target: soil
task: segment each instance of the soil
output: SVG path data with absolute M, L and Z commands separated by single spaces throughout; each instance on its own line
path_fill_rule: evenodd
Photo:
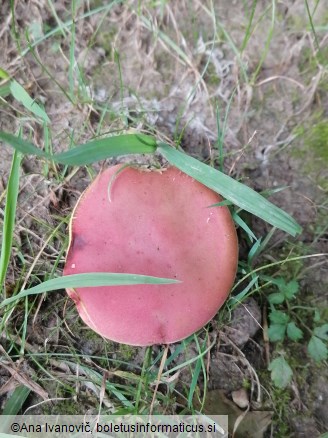
M 327 64 L 314 61 L 314 41 L 308 25 L 308 17 L 302 0 L 278 2 L 272 40 L 254 82 L 238 81 L 244 69 L 250 79 L 256 71 L 270 27 L 270 14 L 263 15 L 268 4 L 258 1 L 255 16 L 259 22 L 247 45 L 240 61 L 229 41 L 241 48 L 245 35 L 245 14 L 238 1 L 213 2 L 219 31 L 215 32 L 210 2 L 152 2 L 144 2 L 138 11 L 137 2 L 129 1 L 93 14 L 87 13 L 107 2 L 77 2 L 76 18 L 87 14 L 87 18 L 76 20 L 74 53 L 76 64 L 72 74 L 69 69 L 71 28 L 64 28 L 29 50 L 24 34 L 28 30 L 32 45 L 60 23 L 65 23 L 71 16 L 70 2 L 62 0 L 51 3 L 32 0 L 15 4 L 14 31 L 9 1 L 1 5 L 0 16 L 0 66 L 21 84 L 31 96 L 43 105 L 51 120 L 51 141 L 53 153 L 67 150 L 73 143 L 80 144 L 100 134 L 121 130 L 138 129 L 178 143 L 190 154 L 207 162 L 218 163 L 217 136 L 217 111 L 222 123 L 229 106 L 224 143 L 225 171 L 258 191 L 287 187 L 271 196 L 270 200 L 293 216 L 303 228 L 302 234 L 294 239 L 277 230 L 262 255 L 255 260 L 255 265 L 284 259 L 288 255 L 327 254 L 327 198 L 328 154 L 312 145 L 313 127 L 327 122 Z M 215 343 L 209 359 L 209 399 L 213 407 L 213 399 L 232 405 L 232 392 L 246 387 L 251 411 L 265 414 L 256 436 L 269 436 L 276 433 L 279 421 L 287 421 L 285 437 L 318 436 L 328 429 L 328 373 L 325 361 L 318 366 L 303 352 L 290 353 L 287 345 L 282 347 L 296 363 L 292 386 L 288 391 L 292 404 L 286 403 L 282 418 L 270 392 L 274 390 L 267 371 L 267 350 L 273 354 L 274 345 L 268 346 L 263 338 L 265 298 L 254 296 L 235 309 L 224 327 L 219 322 L 213 324 L 211 336 Z M 46 279 L 55 264 L 59 274 L 63 268 L 67 221 L 61 219 L 69 215 L 82 191 L 102 168 L 126 159 L 113 159 L 68 173 L 63 167 L 48 166 L 32 157 L 25 157 L 23 161 L 13 251 L 6 281 L 8 291 L 34 262 L 33 276 Z M 141 369 L 145 349 L 127 348 L 125 353 L 117 346 L 89 333 L 77 317 L 74 306 L 62 292 L 47 300 L 37 299 L 38 309 L 28 321 L 26 349 L 32 351 L 65 352 L 69 345 L 81 353 L 96 356 L 105 350 L 114 362 L 122 359 L 135 369 Z M 303 259 L 301 266 L 290 266 L 280 271 L 290 279 L 295 271 L 301 287 L 300 296 L 303 305 L 327 310 L 328 256 Z M 39 147 L 44 147 L 44 127 L 28 116 L 23 106 L 8 95 L 0 103 L 0 129 L 12 133 L 22 130 L 24 137 Z M 0 166 L 1 220 L 3 216 L 4 198 L 13 150 L 2 144 Z M 81 387 L 84 411 L 97 411 L 99 392 L 96 387 Z M 244 215 L 257 237 L 265 235 L 272 228 L 261 220 Z M 317 27 L 326 25 L 327 13 L 322 0 L 318 5 L 315 17 Z M 251 245 L 240 229 L 240 258 L 244 261 Z M 58 377 L 67 371 L 67 365 L 52 359 L 51 366 Z M 42 392 L 35 389 L 24 408 L 32 406 L 42 399 Z M 10 379 L 8 369 L 0 367 L 0 391 Z M 57 235 L 43 248 L 48 230 L 58 226 Z M 12 391 L 0 392 L 0 402 L 3 407 Z M 19 313 L 11 323 L 14 328 L 21 327 L 22 317 Z M 325 51 L 328 38 L 322 32 L 317 35 Z M 22 371 L 31 378 L 33 367 L 29 362 Z M 9 346 L 5 331 L 2 335 L 4 350 Z M 181 373 L 180 377 L 186 385 L 191 376 Z M 192 357 L 198 354 L 194 345 L 187 352 Z M 150 22 L 155 23 L 160 33 L 152 32 Z M 11 363 L 6 354 L 0 353 L 7 366 Z M 48 390 L 50 399 L 56 397 L 50 384 Z M 69 74 L 73 75 L 73 90 L 71 95 Z M 19 51 L 15 40 L 19 38 L 22 45 Z M 187 359 L 179 357 L 175 365 Z M 319 138 L 318 142 L 327 140 L 328 136 Z M 234 408 L 237 418 L 241 411 Z M 71 367 L 69 373 L 78 372 Z

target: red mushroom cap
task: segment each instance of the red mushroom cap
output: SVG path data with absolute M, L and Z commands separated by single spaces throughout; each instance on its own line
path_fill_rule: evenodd
M 108 169 L 98 176 L 81 197 L 73 216 L 70 227 L 71 242 L 63 275 L 92 272 L 130 273 L 177 279 L 182 283 L 159 285 L 147 285 L 91 287 L 66 290 L 70 297 L 75 301 L 79 314 L 87 325 L 106 338 L 122 343 L 141 346 L 156 344 L 167 344 L 182 340 L 199 329 L 212 319 L 227 298 L 235 277 L 238 257 L 238 245 L 236 232 L 228 207 L 206 208 L 221 201 L 221 197 L 200 183 L 173 167 L 161 172 L 146 172 L 131 168 L 123 168 L 119 165 Z

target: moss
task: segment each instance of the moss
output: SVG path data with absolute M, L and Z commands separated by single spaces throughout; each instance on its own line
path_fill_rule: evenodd
M 116 343 L 109 340 L 106 340 L 94 331 L 86 327 L 84 323 L 81 318 L 77 318 L 71 328 L 73 333 L 83 341 L 80 343 L 87 347 L 89 346 L 92 350 L 102 351 L 106 351 L 115 352 L 115 356 L 117 360 L 125 362 L 129 362 L 136 355 L 137 351 L 137 347 L 133 347 L 128 345 Z M 104 360 L 98 359 L 104 367 L 109 366 L 106 358 Z
M 45 404 L 45 406 L 43 410 L 43 414 L 46 415 L 78 415 L 83 413 L 81 410 L 81 404 L 76 401 L 73 399 L 68 399 L 66 400 L 61 400 L 55 403 L 49 404 Z
M 300 170 L 304 172 L 304 174 L 309 175 L 322 190 L 327 191 L 328 189 L 327 173 L 328 163 L 328 119 L 322 118 L 320 112 L 313 117 L 311 126 L 302 126 L 297 129 L 296 134 L 298 134 L 301 141 L 292 152 L 293 157 L 300 160 Z
M 304 29 L 310 29 L 310 20 L 305 8 L 302 8 L 299 13 L 295 10 L 293 14 L 288 14 L 287 23 L 288 28 L 295 32 L 304 32 Z M 328 13 L 318 13 L 318 10 L 314 17 L 315 27 L 319 27 L 321 25 L 325 27 L 328 20 Z M 311 36 L 313 35 L 311 29 Z M 320 0 L 316 2 L 317 4 Z
M 317 158 L 321 161 L 322 159 L 328 165 L 328 119 L 325 119 L 320 122 L 314 125 L 310 130 L 308 134 L 306 139 L 306 143 L 308 147 L 312 149 L 316 158 Z
M 119 344 L 118 352 L 118 358 L 123 361 L 130 361 L 136 354 L 136 347 L 134 347 L 124 344 Z
M 299 171 L 304 174 L 304 177 L 310 179 L 318 189 L 318 194 L 316 198 L 316 220 L 308 224 L 308 231 L 311 232 L 316 240 L 327 232 L 326 205 L 326 201 L 328 190 L 328 124 L 328 119 L 322 117 L 322 112 L 316 112 L 312 117 L 310 121 L 305 125 L 298 127 L 297 132 L 299 140 L 297 146 L 292 150 L 291 155 L 296 160 Z
M 320 155 L 320 153 L 325 151 L 322 151 L 324 143 L 328 140 L 327 133 L 327 119 L 322 119 L 321 112 L 317 112 L 312 114 L 312 118 L 307 124 L 299 126 L 293 131 L 299 137 L 300 141 L 296 148 L 292 152 L 292 156 L 298 158 L 302 158 L 308 157 L 308 152 L 313 150 L 316 155 Z M 325 153 L 323 154 L 328 156 L 328 150 L 326 155 Z
M 211 63 L 209 63 L 207 67 L 206 71 L 204 75 L 204 79 L 209 86 L 218 87 L 221 81 L 220 77 L 217 74 L 214 65 Z
M 252 387 L 250 380 L 246 378 L 243 379 L 242 387 L 247 390 L 251 390 L 251 385 Z
M 276 387 L 269 383 L 271 381 L 270 376 L 268 371 L 263 371 L 259 373 L 260 381 L 267 387 L 270 398 L 265 401 L 263 406 L 268 410 L 272 410 L 272 406 L 274 408 L 274 412 L 272 420 L 272 424 L 273 428 L 274 436 L 279 436 L 279 438 L 287 438 L 291 437 L 290 432 L 289 420 L 293 414 L 291 411 L 290 403 L 292 399 L 291 393 L 288 388 L 282 389 Z
M 113 42 L 117 34 L 117 30 L 114 26 L 107 30 L 106 31 L 101 29 L 99 33 L 96 36 L 96 40 L 95 38 L 96 45 L 100 46 L 101 48 L 105 50 L 105 52 L 108 57 L 112 57 L 113 55 L 113 51 L 112 53 L 113 47 Z
M 300 72 L 304 78 L 306 83 L 310 84 L 314 76 L 318 74 L 319 66 L 323 67 L 325 70 L 328 66 L 328 47 L 322 47 L 318 53 L 314 55 L 312 50 L 308 47 L 304 47 L 301 52 L 300 59 L 298 63 L 298 67 Z M 326 74 L 322 74 L 317 89 L 317 93 L 322 93 L 327 92 L 328 88 L 328 82 Z
M 282 248 L 279 248 L 276 255 L 277 260 L 288 260 L 294 258 L 303 256 L 309 254 L 310 250 L 308 245 L 305 243 L 300 241 L 298 242 L 292 242 L 286 241 Z M 284 278 L 285 281 L 288 282 L 297 278 L 303 270 L 304 266 L 304 259 L 299 259 L 290 261 L 286 263 L 282 263 L 279 268 L 279 275 L 277 276 Z M 277 274 L 275 269 L 273 269 L 273 273 Z

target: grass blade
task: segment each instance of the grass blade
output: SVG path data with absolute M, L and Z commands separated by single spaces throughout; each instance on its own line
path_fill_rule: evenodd
M 2 235 L 2 242 L 0 258 L 0 288 L 2 287 L 5 279 L 10 257 L 12 245 L 13 233 L 15 222 L 17 200 L 19 189 L 19 174 L 21 157 L 16 150 L 13 156 L 12 165 L 8 181 L 6 201 L 4 215 Z
M 48 154 L 36 147 L 32 144 L 26 141 L 19 137 L 12 135 L 12 134 L 1 131 L 0 132 L 0 140 L 14 148 L 15 150 L 20 152 L 25 155 L 33 155 L 37 156 L 41 158 L 47 158 Z
M 239 293 L 235 296 L 231 296 L 228 300 L 228 304 L 231 308 L 231 310 L 235 308 L 236 306 L 242 302 L 244 298 L 247 294 L 257 282 L 259 277 L 259 276 L 256 275 L 244 289 Z
M 251 242 L 254 240 L 258 241 L 255 235 L 243 219 L 235 212 L 233 212 L 232 215 L 233 220 L 246 232 Z
M 264 62 L 267 56 L 273 35 L 274 31 L 276 14 L 276 0 L 272 0 L 272 4 L 271 23 L 268 32 L 268 36 L 266 41 L 264 45 L 264 49 L 261 55 L 261 57 L 256 69 L 252 77 L 252 84 L 254 84 L 256 80 Z
M 252 32 L 251 33 L 251 28 L 253 21 L 254 16 L 256 7 L 257 5 L 257 0 L 253 0 L 251 8 L 251 12 L 248 23 L 244 38 L 240 49 L 240 53 L 243 53 L 251 36 Z
M 277 228 L 281 229 L 294 236 L 303 230 L 292 217 L 259 194 L 250 188 L 219 171 L 179 151 L 164 143 L 160 143 L 157 150 L 172 164 L 187 174 L 221 195 L 243 209 L 261 218 Z
M 61 153 L 52 155 L 43 151 L 32 144 L 20 138 L 8 133 L 0 131 L 0 139 L 14 148 L 24 154 L 35 155 L 41 158 L 46 158 L 62 164 L 76 166 L 85 165 L 111 157 L 120 155 L 153 153 L 156 149 L 156 142 L 154 138 L 150 136 L 142 134 L 126 134 L 94 140 L 82 145 L 77 146 L 68 151 Z
M 59 163 L 76 166 L 89 164 L 111 157 L 129 154 L 143 154 L 156 152 L 156 142 L 153 137 L 142 134 L 125 134 L 92 141 L 82 145 L 77 146 L 69 151 L 52 156 L 53 160 Z
M 71 17 L 67 22 L 62 22 L 58 25 L 45 34 L 38 38 L 30 45 L 21 52 L 21 56 L 23 57 L 34 47 L 38 46 L 46 40 L 59 33 L 63 33 L 64 30 L 69 30 L 73 23 L 73 19 Z M 75 18 L 75 23 L 79 23 L 78 22 L 102 12 L 110 11 L 113 7 L 122 3 L 122 0 L 115 0 L 108 4 L 108 2 L 104 5 L 102 5 L 96 8 L 91 10 L 87 10 L 87 12 L 80 15 Z M 15 23 L 15 20 L 12 21 Z
M 21 85 L 16 81 L 12 80 L 10 84 L 10 90 L 13 97 L 24 106 L 27 110 L 31 112 L 35 115 L 40 118 L 45 122 L 50 123 L 50 119 L 44 110 L 35 102 Z
M 5 85 L 0 86 L 0 97 L 4 98 L 11 94 L 10 89 L 10 83 L 6 82 L 8 83 L 3 84 Z
M 27 296 L 68 288 L 87 287 L 110 286 L 135 285 L 142 284 L 155 284 L 153 285 L 166 284 L 179 283 L 179 280 L 155 277 L 151 276 L 132 274 L 110 273 L 84 273 L 80 274 L 69 275 L 51 279 L 29 289 L 22 291 L 16 295 L 6 299 L 0 304 L 0 308 Z
M 227 122 L 230 111 L 230 109 L 234 96 L 235 96 L 236 88 L 234 88 L 229 99 L 226 109 L 222 127 L 221 129 L 220 122 L 219 106 L 217 103 L 216 110 L 217 134 L 217 140 L 216 142 L 219 154 L 219 165 L 220 171 L 223 171 L 223 164 L 224 158 L 223 151 L 224 139 L 226 131 L 227 126 Z
M 189 389 L 188 398 L 188 407 L 192 409 L 194 398 L 194 397 L 197 387 L 200 372 L 205 370 L 205 381 L 206 379 L 206 372 L 204 364 L 204 358 L 200 357 L 197 361 L 194 368 L 191 372 L 192 376 L 192 378 Z M 206 345 L 207 337 L 206 338 L 203 342 L 203 347 L 200 346 L 196 334 L 193 335 L 194 339 L 197 346 L 198 353 L 202 353 L 203 349 L 206 349 Z
M 70 58 L 68 75 L 69 89 L 69 93 L 72 100 L 73 101 L 75 100 L 74 91 L 74 73 L 76 65 L 75 54 L 75 46 L 76 40 L 75 42 L 76 32 L 76 21 L 75 23 L 76 15 L 76 0 L 71 1 L 71 13 L 73 18 L 72 22 L 71 31 L 71 37 L 69 53 L 70 53 Z
M 139 18 L 146 28 L 148 30 L 154 34 L 156 38 L 158 37 L 162 42 L 168 46 L 174 52 L 175 52 L 184 63 L 192 67 L 192 65 L 188 57 L 178 45 L 167 35 L 162 31 L 160 29 L 156 28 L 154 23 L 144 16 L 140 16 Z
M 316 49 L 319 53 L 320 49 L 320 46 L 317 35 L 315 29 L 312 17 L 310 10 L 309 5 L 307 0 L 305 0 L 305 4 L 307 13 L 309 19 L 310 25 L 314 38 Z M 317 6 L 319 2 L 320 1 L 317 1 L 315 8 L 315 10 Z M 314 16 L 314 13 L 313 14 Z
M 30 388 L 27 387 L 23 385 L 19 385 L 21 386 L 17 386 L 12 394 L 5 404 L 2 413 L 2 415 L 16 415 L 18 414 L 31 391 Z
M 1 68 L 0 69 L 0 79 L 9 79 L 10 77 L 9 73 L 5 70 Z

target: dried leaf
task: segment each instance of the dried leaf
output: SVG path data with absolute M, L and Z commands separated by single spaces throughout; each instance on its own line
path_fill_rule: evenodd
M 10 364 L 3 361 L 0 364 L 1 366 L 11 373 L 12 377 L 18 382 L 22 385 L 26 386 L 28 388 L 32 391 L 39 395 L 41 398 L 45 400 L 49 398 L 48 394 L 40 385 L 35 382 L 28 376 L 25 373 L 18 369 L 18 368 L 14 363 Z
M 229 433 L 233 432 L 237 419 L 238 422 L 234 437 L 235 438 L 243 438 L 247 437 L 258 438 L 263 438 L 265 432 L 271 423 L 273 412 L 269 411 L 252 411 L 246 412 L 240 409 L 230 400 L 229 400 L 221 390 L 213 390 L 208 392 L 204 408 L 204 413 L 208 415 L 229 415 Z

